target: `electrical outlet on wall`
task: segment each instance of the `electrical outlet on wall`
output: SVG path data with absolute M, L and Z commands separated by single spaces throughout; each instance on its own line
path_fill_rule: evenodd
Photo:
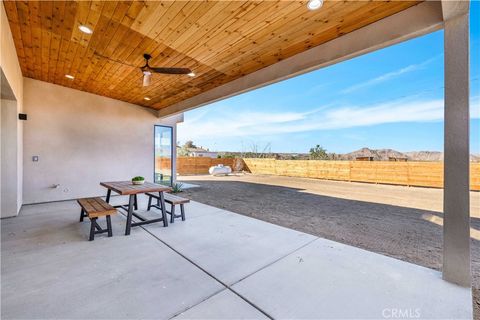
M 32 161 L 34 162 L 38 162 L 39 160 L 39 156 L 32 156 Z

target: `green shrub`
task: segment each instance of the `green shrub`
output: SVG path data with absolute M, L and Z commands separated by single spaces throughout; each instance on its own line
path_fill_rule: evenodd
M 172 193 L 178 193 L 183 192 L 183 184 L 181 183 L 175 183 L 172 187 Z

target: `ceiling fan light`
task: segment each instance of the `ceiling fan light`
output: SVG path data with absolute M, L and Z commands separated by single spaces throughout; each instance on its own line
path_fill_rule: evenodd
M 143 74 L 144 74 L 143 79 L 143 86 L 146 87 L 144 86 L 149 86 L 150 84 L 151 72 L 147 71 L 144 71 Z
M 191 77 L 194 77 L 196 75 L 193 71 L 187 74 L 187 75 Z
M 320 9 L 323 5 L 323 0 L 309 0 L 307 4 L 307 8 L 310 10 L 315 10 Z
M 88 27 L 84 25 L 81 25 L 78 27 L 80 31 L 86 34 L 91 34 L 93 33 L 92 29 L 91 29 Z

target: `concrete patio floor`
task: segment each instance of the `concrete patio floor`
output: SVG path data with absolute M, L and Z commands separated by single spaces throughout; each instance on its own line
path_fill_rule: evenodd
M 394 318 L 400 317 L 465 319 L 472 318 L 471 291 L 442 281 L 440 272 L 247 217 L 196 202 L 189 203 L 186 208 L 187 218 L 186 222 L 178 221 L 166 228 L 159 224 L 133 228 L 131 236 L 124 237 L 125 217 L 119 213 L 113 219 L 114 238 L 98 235 L 94 242 L 87 241 L 89 222 L 78 223 L 79 209 L 75 201 L 59 202 L 24 206 L 19 217 L 1 220 L 1 299 L 1 315 L 3 319 L 30 318 L 155 318 L 163 319 L 292 318 Z M 125 202 L 124 198 L 114 197 L 112 202 Z M 139 207 L 144 208 L 146 199 L 142 196 Z M 156 215 L 155 210 L 145 215 Z

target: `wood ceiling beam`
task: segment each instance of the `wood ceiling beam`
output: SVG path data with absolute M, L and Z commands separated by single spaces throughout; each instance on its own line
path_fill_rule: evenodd
M 277 82 L 340 62 L 370 52 L 404 41 L 439 30 L 443 27 L 442 4 L 436 1 L 427 1 L 412 7 L 330 41 L 269 66 L 217 87 L 159 110 L 157 116 L 162 117 L 187 111 L 196 108 Z

